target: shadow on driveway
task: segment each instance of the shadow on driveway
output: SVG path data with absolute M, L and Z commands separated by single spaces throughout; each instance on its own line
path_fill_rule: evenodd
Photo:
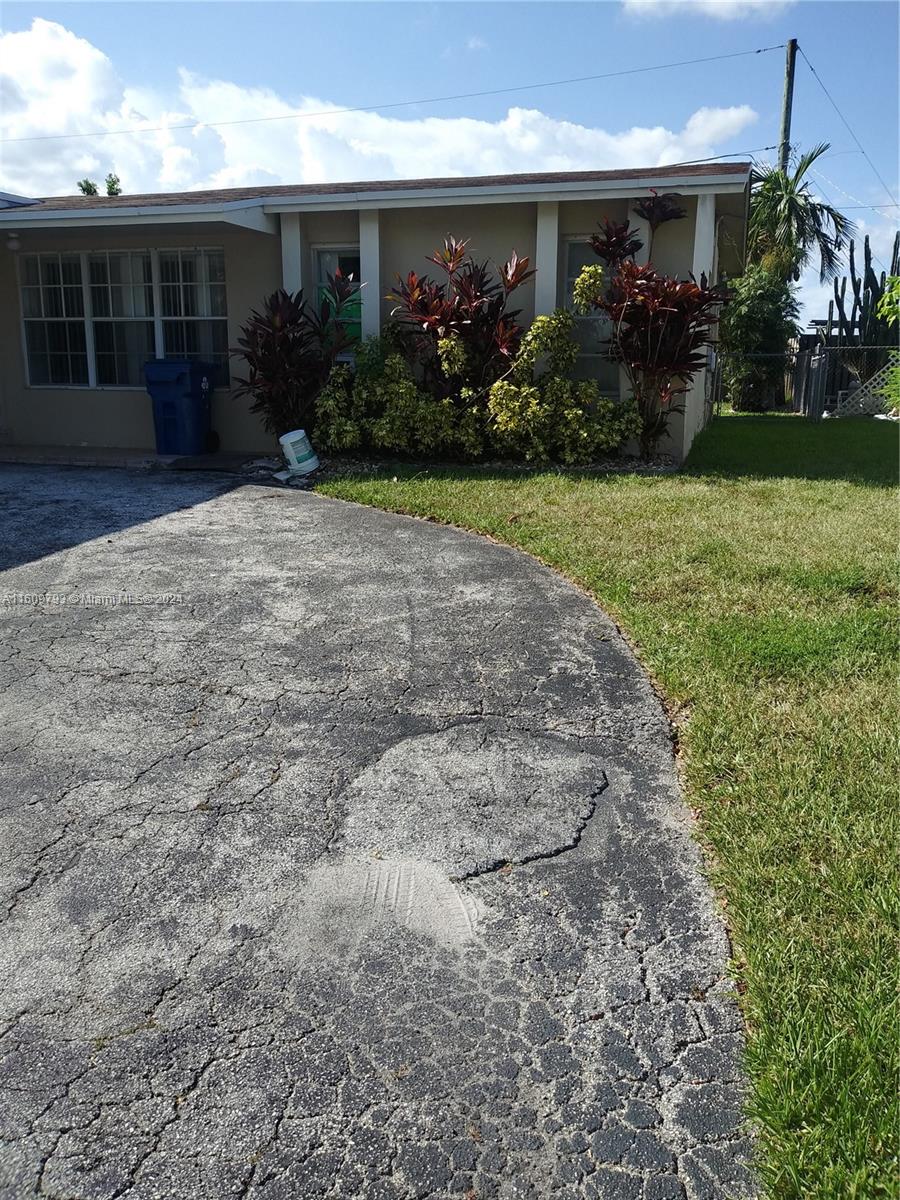
M 174 475 L 169 472 L 150 472 L 115 469 L 21 465 L 1 465 L 0 470 L 0 510 L 3 516 L 0 532 L 0 570 L 6 570 L 155 519 L 169 513 L 185 510 L 240 486 L 241 481 L 225 475 Z

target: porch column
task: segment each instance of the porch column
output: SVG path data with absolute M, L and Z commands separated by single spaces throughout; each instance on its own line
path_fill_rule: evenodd
M 559 202 L 538 202 L 537 209 L 535 265 L 537 273 L 535 277 L 535 316 L 551 314 L 558 305 Z
M 298 213 L 281 213 L 280 218 L 280 228 L 282 263 L 282 286 L 285 291 L 293 294 L 302 288 L 300 219 Z
M 715 194 L 698 194 L 695 222 L 692 264 L 692 273 L 698 284 L 704 273 L 711 282 L 715 257 Z M 696 372 L 691 387 L 684 397 L 684 413 L 680 454 L 682 460 L 687 456 L 695 436 L 705 425 L 706 406 L 707 370 L 703 368 Z
M 361 332 L 363 338 L 379 335 L 381 322 L 380 245 L 379 218 L 379 209 L 360 210 L 359 217 L 360 264 L 361 282 L 363 286 L 361 296 Z
M 695 222 L 692 272 L 699 284 L 701 274 L 705 273 L 711 282 L 716 282 L 712 279 L 715 245 L 715 194 L 698 194 L 697 199 L 697 208 Z
M 648 221 L 633 211 L 634 206 L 640 197 L 636 197 L 627 201 L 627 218 L 633 231 L 640 239 L 643 247 L 634 255 L 635 263 L 642 266 L 648 263 L 650 256 L 650 247 L 651 233 Z

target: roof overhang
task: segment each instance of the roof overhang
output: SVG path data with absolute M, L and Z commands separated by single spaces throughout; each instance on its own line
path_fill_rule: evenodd
M 267 213 L 316 211 L 322 209 L 379 209 L 518 202 L 528 203 L 565 200 L 594 200 L 620 198 L 634 198 L 650 193 L 651 189 L 673 191 L 686 195 L 704 193 L 744 193 L 749 180 L 731 173 L 720 177 L 672 176 L 657 174 L 641 179 L 500 185 L 452 186 L 430 189 L 393 190 L 380 192 L 367 191 L 299 196 L 295 199 L 283 196 L 262 200 Z
M 750 173 L 696 176 L 661 170 L 640 178 L 547 182 L 494 183 L 447 185 L 429 188 L 419 188 L 285 194 L 241 200 L 150 205 L 85 208 L 76 212 L 70 209 L 43 209 L 38 205 L 0 210 L 0 228 L 42 228 L 115 227 L 220 222 L 270 234 L 278 232 L 278 215 L 284 213 L 410 208 L 581 200 L 592 201 L 638 197 L 656 190 L 676 191 L 682 195 L 747 192 Z
M 74 213 L 70 210 L 0 209 L 0 228 L 24 229 L 34 227 L 59 229 L 93 227 L 118 227 L 196 223 L 219 223 L 237 226 L 258 232 L 274 235 L 280 230 L 277 217 L 266 211 L 259 200 L 217 204 L 192 204 L 159 206 L 121 207 L 114 209 L 85 209 Z

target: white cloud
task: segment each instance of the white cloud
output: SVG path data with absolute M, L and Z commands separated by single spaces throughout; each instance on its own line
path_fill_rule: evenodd
M 748 17 L 769 18 L 778 14 L 795 2 L 795 0 L 623 0 L 623 7 L 628 14 L 643 18 L 682 15 L 703 16 L 726 21 L 743 19 Z
M 244 88 L 225 79 L 209 80 L 183 68 L 172 93 L 132 87 L 103 52 L 58 23 L 36 18 L 28 31 L 0 34 L 0 138 L 20 138 L 62 133 L 77 134 L 150 125 L 163 128 L 137 136 L 92 136 L 62 140 L 8 142 L 0 147 L 0 190 L 29 195 L 71 194 L 83 175 L 102 180 L 109 170 L 119 174 L 126 192 L 197 189 L 208 187 L 555 170 L 606 169 L 656 165 L 713 156 L 758 119 L 749 105 L 696 109 L 678 130 L 662 125 L 611 130 L 559 120 L 533 108 L 512 107 L 498 120 L 340 111 L 340 105 L 317 97 L 284 95 L 270 88 Z M 873 213 L 870 221 L 860 221 L 861 236 L 869 232 L 876 255 L 889 264 L 894 220 Z M 802 280 L 803 319 L 826 315 L 831 288 L 822 288 L 813 269 Z M 177 130 L 177 125 L 282 116 L 297 112 L 314 114 L 302 119 Z M 703 10 L 748 8 L 747 0 L 694 0 Z M 669 7 L 687 0 L 625 0 L 626 7 Z
M 488 43 L 479 36 L 475 35 L 468 38 L 466 45 L 467 50 L 472 52 L 484 50 L 488 48 Z
M 498 120 L 340 111 L 339 104 L 315 96 L 289 97 L 270 88 L 246 88 L 224 79 L 206 79 L 184 68 L 171 95 L 130 86 L 106 55 L 59 24 L 37 18 L 28 31 L 0 35 L 0 137 L 19 138 L 61 133 L 97 133 L 142 125 L 163 128 L 135 136 L 87 136 L 63 140 L 6 142 L 0 164 L 0 188 L 26 195 L 69 194 L 84 174 L 102 179 L 110 169 L 119 175 L 127 192 L 253 184 L 558 170 L 650 166 L 710 156 L 757 119 L 749 105 L 697 109 L 678 130 L 661 125 L 611 131 L 554 118 L 534 108 L 512 107 Z M 301 119 L 177 129 L 182 124 L 280 117 L 296 112 L 311 114 Z

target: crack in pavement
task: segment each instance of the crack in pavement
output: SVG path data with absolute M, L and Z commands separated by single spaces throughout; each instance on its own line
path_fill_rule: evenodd
M 516 860 L 499 859 L 452 878 L 457 882 L 465 883 L 470 880 L 499 871 L 512 866 L 523 866 L 559 858 L 578 848 L 582 839 L 597 811 L 597 800 L 608 785 L 608 781 L 604 774 L 602 785 L 588 797 L 589 807 L 586 815 L 580 818 L 570 840 L 542 851 L 538 850 L 524 855 Z
M 0 1200 L 50 1197 L 85 1200 L 294 1200 L 313 1196 L 382 1200 L 582 1200 L 707 1200 L 752 1196 L 751 1141 L 743 1118 L 742 1025 L 726 971 L 728 944 L 704 879 L 674 770 L 671 730 L 649 683 L 613 626 L 579 591 L 526 557 L 465 533 L 307 495 L 248 486 L 226 490 L 202 477 L 12 467 L 0 472 L 9 594 L 44 593 L 62 580 L 81 593 L 181 593 L 181 605 L 2 609 L 0 758 L 0 896 L 9 910 L 0 928 Z

